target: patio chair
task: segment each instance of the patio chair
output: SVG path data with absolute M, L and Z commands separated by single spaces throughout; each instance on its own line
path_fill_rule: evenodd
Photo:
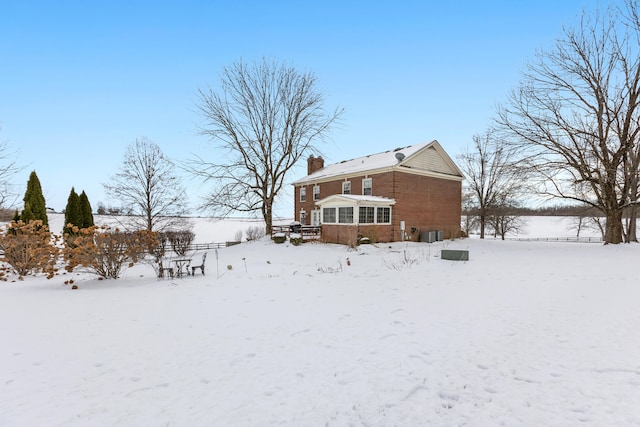
M 205 264 L 207 253 L 205 252 L 202 257 L 202 261 L 201 265 L 194 266 L 190 267 L 192 268 L 192 276 L 196 275 L 195 274 L 196 269 L 200 269 L 203 276 L 205 273 L 204 274 L 205 268 Z
M 174 278 L 174 269 L 171 267 L 164 267 L 162 261 L 159 261 L 158 277 L 160 278 L 164 278 L 166 273 L 170 278 Z

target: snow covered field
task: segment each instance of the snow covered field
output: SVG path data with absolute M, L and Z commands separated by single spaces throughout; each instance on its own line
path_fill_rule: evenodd
M 640 289 L 637 271 L 640 245 L 605 246 L 598 244 L 548 243 L 467 239 L 443 242 L 364 245 L 354 252 L 343 246 L 310 243 L 297 247 L 265 240 L 222 249 L 208 253 L 206 276 L 158 280 L 148 265 L 137 265 L 116 281 L 99 281 L 86 274 L 61 275 L 51 280 L 29 277 L 21 282 L 0 282 L 0 426 L 585 426 L 640 426 Z M 226 241 L 246 224 L 215 222 L 196 226 L 196 241 Z M 469 262 L 444 261 L 438 257 L 442 248 L 470 250 Z M 529 222 L 529 234 L 550 234 Z M 72 290 L 62 282 L 73 277 L 80 289 Z

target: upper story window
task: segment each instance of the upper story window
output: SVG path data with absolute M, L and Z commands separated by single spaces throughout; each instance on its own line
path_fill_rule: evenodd
M 366 178 L 362 180 L 362 194 L 365 195 L 372 195 L 372 179 L 370 178 Z
M 300 190 L 300 202 L 305 202 L 306 200 L 306 187 L 301 187 Z
M 351 183 L 350 181 L 346 181 L 342 183 L 342 194 L 351 194 Z
M 320 200 L 320 186 L 318 185 L 314 185 L 313 190 L 313 200 L 316 201 Z

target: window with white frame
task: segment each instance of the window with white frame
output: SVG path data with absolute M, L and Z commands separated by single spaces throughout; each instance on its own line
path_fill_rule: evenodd
M 334 208 L 323 208 L 322 211 L 322 222 L 325 223 L 336 223 L 336 209 Z
M 306 200 L 306 187 L 301 187 L 300 190 L 300 202 L 305 202 Z
M 342 194 L 351 194 L 351 183 L 350 181 L 346 181 L 342 183 Z
M 374 216 L 375 208 L 371 206 L 360 206 L 359 209 L 359 223 L 362 224 L 370 224 L 374 223 Z
M 313 200 L 316 201 L 320 200 L 320 186 L 318 185 L 314 185 L 313 190 Z
M 370 178 L 366 178 L 362 180 L 362 194 L 365 195 L 372 195 L 372 179 Z
M 349 224 L 353 223 L 353 207 L 349 206 L 351 207 L 339 207 L 338 210 L 338 222 L 340 223 L 344 223 Z
M 376 217 L 376 222 L 379 224 L 387 224 L 391 222 L 391 208 L 389 207 L 379 207 L 377 208 Z

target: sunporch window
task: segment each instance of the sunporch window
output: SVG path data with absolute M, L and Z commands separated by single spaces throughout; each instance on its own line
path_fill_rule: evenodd
M 369 224 L 374 223 L 374 217 L 375 207 L 369 206 L 362 206 L 360 207 L 359 208 L 359 223 L 362 224 Z
M 325 223 L 335 223 L 336 221 L 336 209 L 334 208 L 323 208 L 322 211 L 322 222 Z
M 391 222 L 391 208 L 389 207 L 378 207 L 377 210 L 377 215 L 376 222 L 379 224 L 384 223 L 382 224 L 387 224 Z
M 340 223 L 344 223 L 349 224 L 353 223 L 353 207 L 339 207 L 338 210 L 338 222 Z

